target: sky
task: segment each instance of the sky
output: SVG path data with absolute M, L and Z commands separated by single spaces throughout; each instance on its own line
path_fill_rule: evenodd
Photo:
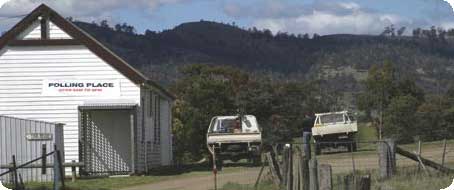
M 307 33 L 311 34 L 316 33 L 321 35 L 336 34 L 380 34 L 385 27 L 393 24 L 396 28 L 407 27 L 407 33 L 416 27 L 427 28 L 434 26 L 447 28 L 454 28 L 454 12 L 449 3 L 443 0 L 8 0 L 0 9 L 0 31 L 5 31 L 40 4 L 45 3 L 64 16 L 87 22 L 106 20 L 112 25 L 125 22 L 135 27 L 138 33 L 142 33 L 147 29 L 155 31 L 160 31 L 173 28 L 183 23 L 204 20 L 228 23 L 235 23 L 238 27 L 249 28 L 270 29 L 273 33 L 284 32 L 299 34 Z

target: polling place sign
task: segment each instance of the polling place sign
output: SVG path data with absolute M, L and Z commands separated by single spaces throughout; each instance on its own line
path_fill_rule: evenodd
M 120 96 L 120 80 L 50 80 L 44 79 L 42 86 L 42 95 L 47 96 L 104 96 L 109 97 L 116 96 Z

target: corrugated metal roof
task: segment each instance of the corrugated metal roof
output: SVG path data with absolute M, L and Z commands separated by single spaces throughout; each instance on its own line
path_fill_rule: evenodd
M 90 103 L 79 106 L 80 111 L 81 110 L 108 110 L 125 109 L 136 109 L 134 108 L 138 105 L 137 104 L 129 103 Z

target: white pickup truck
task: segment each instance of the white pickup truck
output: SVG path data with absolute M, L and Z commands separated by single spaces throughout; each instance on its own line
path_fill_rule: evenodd
M 321 154 L 321 149 L 328 147 L 338 148 L 336 147 L 342 146 L 347 147 L 348 151 L 356 151 L 357 147 L 356 140 L 356 134 L 358 130 L 356 121 L 354 121 L 347 111 L 337 112 L 323 113 L 315 114 L 316 118 L 314 124 L 312 128 L 312 135 L 314 139 L 316 144 L 315 148 L 315 152 L 317 155 Z
M 217 116 L 212 119 L 207 132 L 207 145 L 208 149 L 213 156 L 214 153 L 218 167 L 222 167 L 223 160 L 229 160 L 236 162 L 241 159 L 247 159 L 256 164 L 260 162 L 260 151 L 262 140 L 262 136 L 255 116 L 251 115 L 246 115 L 242 116 Z

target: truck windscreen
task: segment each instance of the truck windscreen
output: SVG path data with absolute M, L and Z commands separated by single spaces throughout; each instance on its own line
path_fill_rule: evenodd
M 343 114 L 328 114 L 330 115 L 325 115 L 321 116 L 321 122 L 322 124 L 335 123 L 342 123 L 344 122 L 344 118 Z

